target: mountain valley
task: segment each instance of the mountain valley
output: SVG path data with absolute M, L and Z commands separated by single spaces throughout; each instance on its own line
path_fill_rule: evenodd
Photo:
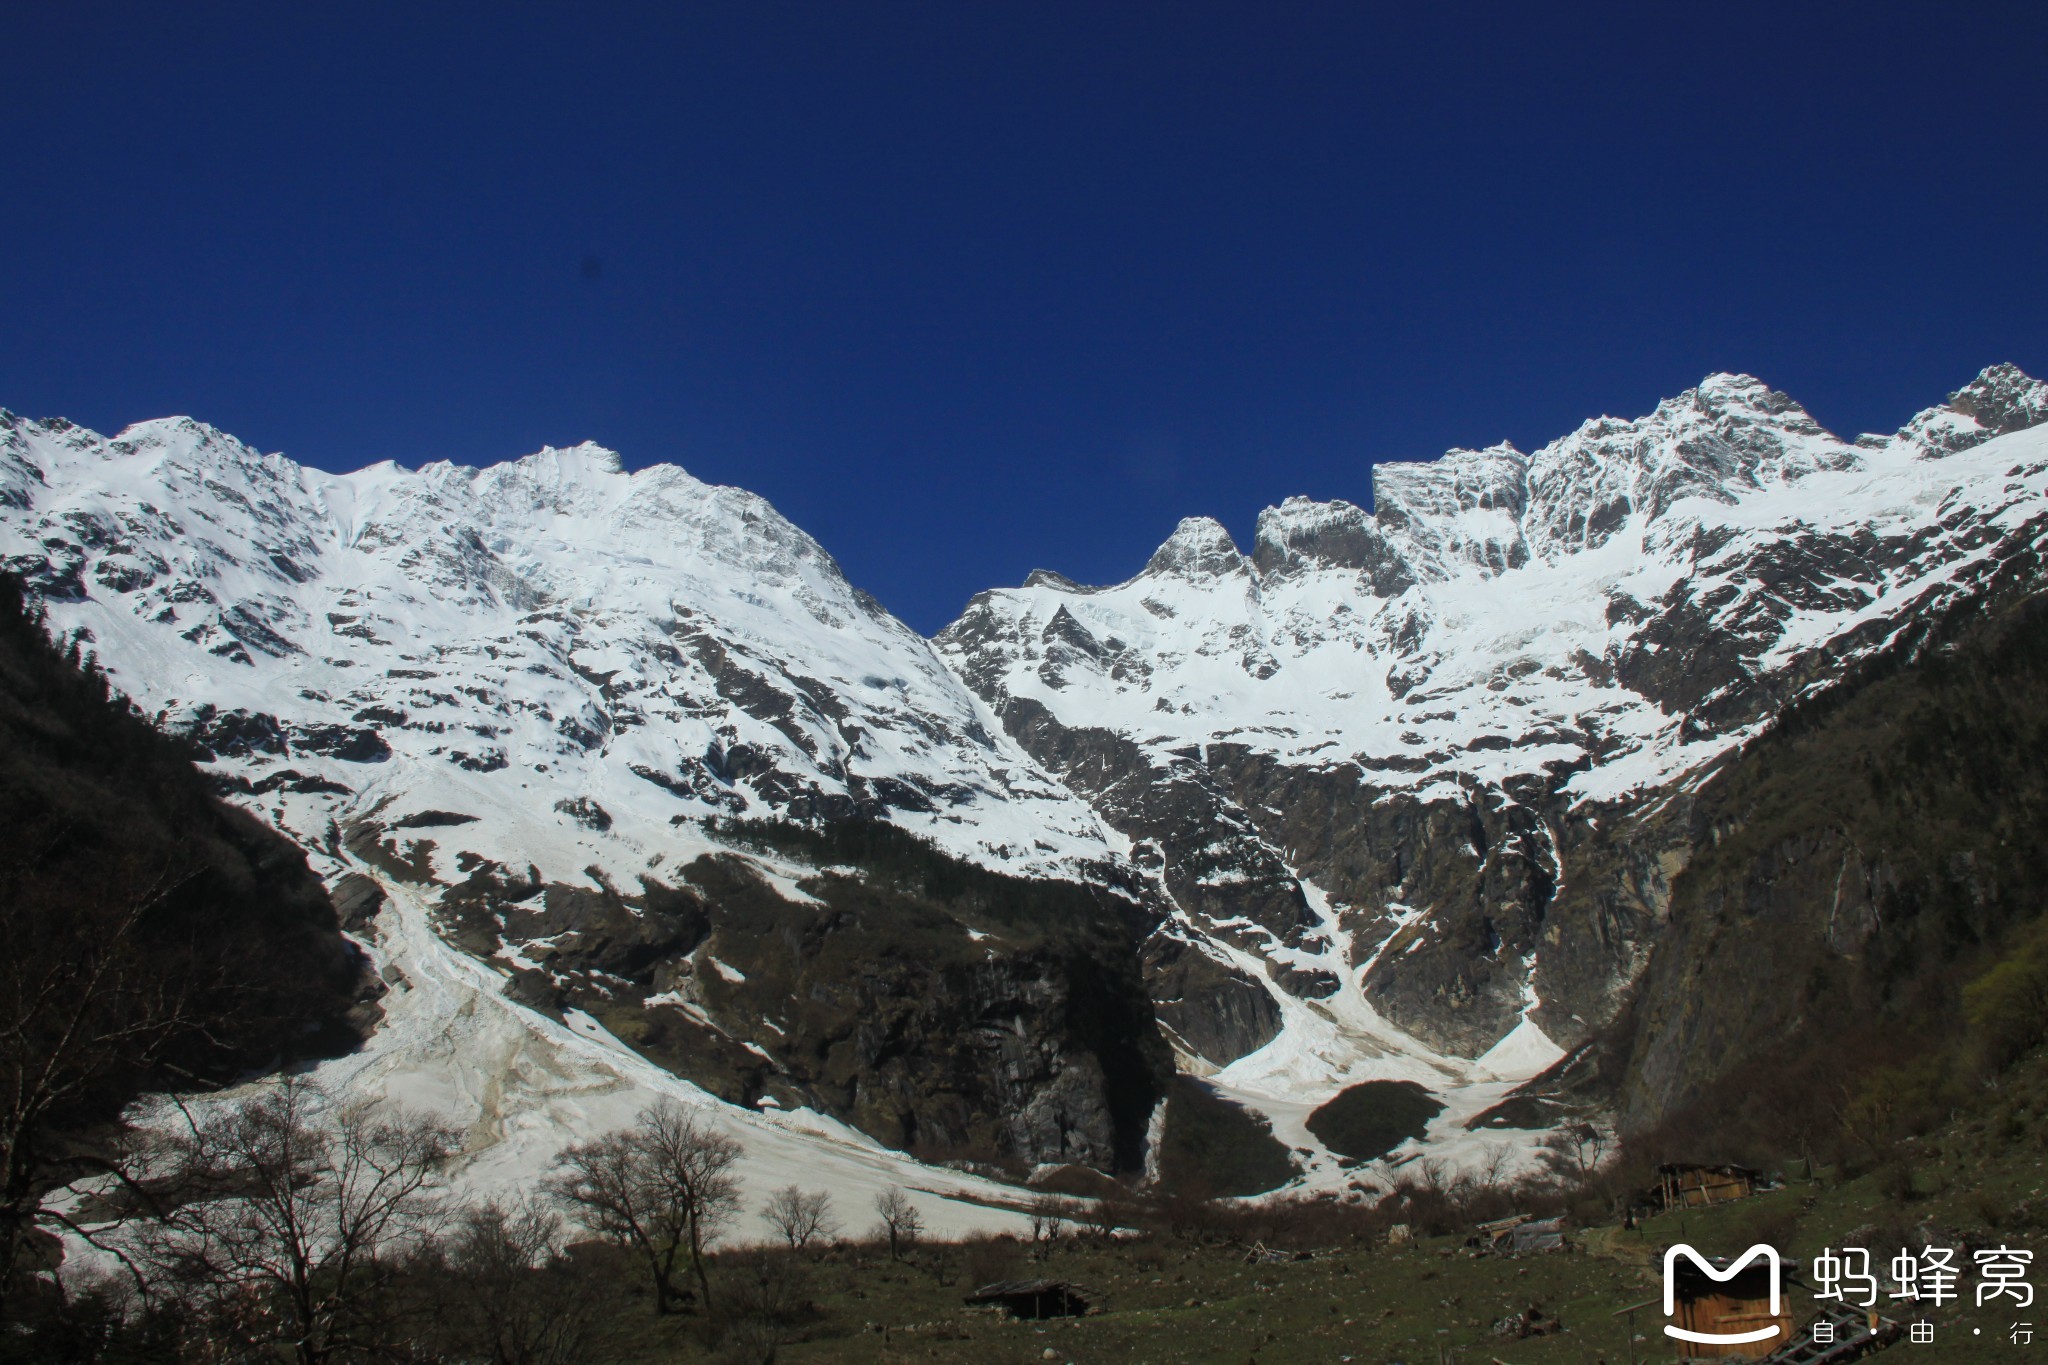
M 1747 757 L 1781 743 L 1783 722 L 2012 615 L 2043 587 L 2039 548 L 2048 525 L 2048 387 L 2000 365 L 1890 435 L 1842 441 L 1754 378 L 1717 374 L 1637 420 L 1598 419 L 1528 455 L 1506 446 L 1373 467 L 1370 506 L 1292 499 L 1261 514 L 1251 546 L 1194 517 L 1126 583 L 1088 587 L 1049 571 L 983 594 L 927 641 L 846 580 L 825 550 L 758 497 L 585 444 L 488 468 L 378 466 L 331 476 L 184 418 L 142 423 L 110 439 L 64 422 L 0 415 L 0 556 L 59 637 L 163 728 L 196 744 L 218 791 L 296 840 L 393 991 L 409 990 L 418 931 L 397 926 L 406 904 L 545 1038 L 562 1028 L 650 1062 L 764 1122 L 1009 1179 L 1062 1166 L 1136 1178 L 1153 1169 L 1189 1084 L 1295 1189 L 1355 1193 L 1413 1156 L 1532 1169 L 1546 1129 L 1569 1114 L 1651 1129 L 1802 1017 L 1773 1009 L 1749 1035 L 1714 1025 L 1715 1062 L 1696 1066 L 1698 906 L 1753 808 Z M 1799 845 L 1786 962 L 1859 957 L 1879 932 L 1889 871 L 1824 820 Z M 1435 1106 L 1419 1132 L 1374 1155 L 1332 1149 L 1316 1112 L 1362 1084 L 1407 1084 Z M 1811 919 L 1824 886 L 1843 914 Z

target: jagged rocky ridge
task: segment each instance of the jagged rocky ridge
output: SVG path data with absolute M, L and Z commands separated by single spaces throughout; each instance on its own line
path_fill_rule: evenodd
M 1189 930 L 1254 951 L 1296 995 L 1327 995 L 1368 960 L 1367 997 L 1383 1015 L 1448 1052 L 1475 1056 L 1513 1028 L 1534 985 L 1536 1022 L 1567 1047 L 1585 1035 L 1631 972 L 1684 848 L 1683 826 L 1657 821 L 1675 785 L 1907 621 L 1948 600 L 2038 533 L 2039 487 L 1989 454 L 1957 464 L 1958 451 L 2044 416 L 2043 387 L 2002 366 L 1892 437 L 1839 442 L 1787 398 L 1746 377 L 1717 376 L 1638 421 L 1599 420 L 1527 457 L 1506 446 L 1374 470 L 1374 510 L 1296 499 L 1262 514 L 1249 558 L 1213 520 L 1187 520 L 1134 580 L 1088 589 L 1051 575 L 980 596 L 938 642 L 1016 737 L 1127 834 L 1164 874 Z M 1330 899 L 1320 912 L 1300 890 L 1304 878 Z M 1350 954 L 1333 955 L 1333 926 L 1350 937 Z
M 827 865 L 720 836 L 717 819 L 885 819 L 983 868 L 1086 886 L 1134 942 L 1153 1010 L 1184 1065 L 1268 1112 L 1284 1142 L 1318 1153 L 1300 1113 L 1359 1078 L 1409 1079 L 1454 1096 L 1430 1139 L 1454 1150 L 1466 1123 L 1608 1022 L 1646 958 L 1693 840 L 1687 796 L 1702 775 L 1779 712 L 2038 542 L 2048 491 L 2039 436 L 2044 386 L 1999 366 L 1894 435 L 1842 442 L 1755 379 L 1717 375 L 1637 421 L 1597 420 L 1529 456 L 1504 446 L 1374 469 L 1372 509 L 1294 499 L 1262 515 L 1248 556 L 1214 521 L 1188 520 L 1128 583 L 1091 589 L 1050 573 L 980 596 L 933 647 L 845 582 L 825 552 L 756 497 L 581 446 L 479 471 L 443 465 L 326 476 L 184 419 L 141 424 L 110 440 L 64 423 L 0 418 L 0 551 L 73 637 L 168 724 L 206 744 L 220 783 L 309 843 L 331 872 L 366 863 L 443 892 L 443 927 L 543 1009 L 610 1011 L 688 1042 L 673 1058 L 737 1100 L 814 1104 L 905 1143 L 904 1113 L 959 1148 L 989 1145 L 1028 1160 L 1128 1160 L 1132 1138 L 1098 1086 L 1037 1128 L 998 1133 L 974 1105 L 1030 1106 L 1103 1059 L 1033 982 L 1044 963 L 1008 959 L 1007 1020 L 1034 1038 L 1022 1095 L 960 1097 L 930 1078 L 874 1105 L 833 1085 L 718 968 L 753 979 L 726 951 L 758 917 L 839 915 Z M 969 912 L 939 904 L 963 948 L 1002 957 Z M 951 1028 L 985 1005 L 975 987 L 909 1030 Z M 731 910 L 763 890 L 785 909 Z

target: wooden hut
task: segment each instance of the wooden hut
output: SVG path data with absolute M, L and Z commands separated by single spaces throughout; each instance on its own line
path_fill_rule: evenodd
M 1090 1305 L 1076 1287 L 1065 1282 L 1047 1279 L 998 1282 L 982 1286 L 965 1300 L 970 1306 L 1000 1306 L 1014 1318 L 1029 1319 L 1084 1315 Z
M 1496 1241 L 1496 1248 L 1510 1255 L 1522 1255 L 1565 1250 L 1564 1221 L 1560 1216 L 1546 1219 L 1532 1219 L 1517 1226 Z
M 1734 1343 L 1705 1343 L 1671 1339 L 1679 1360 L 1730 1357 L 1762 1359 L 1793 1344 L 1792 1300 L 1797 1277 L 1761 1257 L 1746 1264 L 1725 1280 L 1712 1277 L 1697 1263 L 1681 1255 L 1671 1266 L 1672 1314 L 1667 1325 L 1691 1332 L 1726 1336 L 1753 1333 L 1770 1326 L 1778 1329 L 1762 1340 Z M 1619 1310 L 1632 1318 L 1635 1312 L 1662 1307 L 1661 1298 Z M 1708 1260 L 1715 1272 L 1727 1273 L 1731 1261 L 1725 1257 Z M 1772 1305 L 1774 1279 L 1778 1288 L 1776 1312 Z
M 1666 1211 L 1683 1207 L 1706 1207 L 1753 1196 L 1763 1178 L 1760 1171 L 1731 1165 L 1687 1164 L 1664 1164 L 1658 1168 L 1659 1185 L 1649 1194 L 1653 1203 Z
M 1517 1255 L 1565 1249 L 1563 1218 L 1536 1219 L 1531 1215 L 1521 1214 L 1476 1225 L 1473 1234 L 1465 1241 L 1468 1248 L 1496 1253 Z

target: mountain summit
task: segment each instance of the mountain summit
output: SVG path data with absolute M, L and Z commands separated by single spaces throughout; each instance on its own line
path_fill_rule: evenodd
M 764 1075 L 734 1093 L 824 1109 L 905 1147 L 923 1130 L 982 1134 L 959 1081 L 904 1077 L 893 1101 L 842 1090 L 761 998 L 740 1011 L 742 920 L 823 918 L 830 848 L 761 831 L 890 823 L 991 874 L 1074 885 L 1134 932 L 1150 1017 L 1179 1063 L 1258 1112 L 1319 1183 L 1346 1177 L 1302 1120 L 1312 1106 L 1364 1080 L 1414 1081 L 1442 1104 L 1424 1141 L 1453 1155 L 1479 1141 L 1491 1107 L 1611 1022 L 1647 958 L 1690 850 L 1689 793 L 1776 717 L 1924 619 L 2029 575 L 2048 517 L 2048 386 L 1998 365 L 1894 434 L 1842 441 L 1756 378 L 1717 374 L 1638 419 L 1598 418 L 1529 455 L 1503 445 L 1373 469 L 1371 506 L 1293 498 L 1262 513 L 1248 548 L 1209 518 L 1189 518 L 1126 583 L 1086 587 L 1049 571 L 982 595 L 930 642 L 848 582 L 825 549 L 757 496 L 585 444 L 482 469 L 443 464 L 324 475 L 184 418 L 138 424 L 115 437 L 0 413 L 0 555 L 78 645 L 155 716 L 205 746 L 218 784 L 295 835 L 331 875 L 369 870 L 437 899 L 441 935 L 502 967 L 540 1008 L 611 1000 L 654 1038 L 670 1019 Z M 1101 1099 L 1153 1063 L 1056 1030 L 1038 1035 L 1016 1106 L 1039 1117 L 986 1140 L 1032 1159 L 1128 1160 L 1132 1119 Z M 943 1027 L 1002 1029 L 993 1000 L 1122 1000 L 1119 986 L 1082 982 L 1073 958 L 1011 958 Z M 706 910 L 713 864 L 753 879 Z M 995 960 L 994 928 L 974 923 L 955 936 Z M 669 900 L 689 865 L 697 910 Z

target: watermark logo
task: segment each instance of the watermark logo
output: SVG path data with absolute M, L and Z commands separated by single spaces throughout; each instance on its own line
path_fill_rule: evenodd
M 1730 1261 L 1726 1269 L 1716 1269 L 1711 1262 L 1688 1244 L 1676 1244 L 1665 1252 L 1663 1274 L 1663 1310 L 1667 1317 L 1675 1317 L 1677 1309 L 1676 1266 L 1681 1256 L 1690 1260 L 1700 1273 L 1710 1280 L 1724 1283 L 1732 1280 L 1755 1260 L 1764 1259 L 1769 1271 L 1769 1311 L 1774 1318 L 1782 1312 L 1782 1266 L 1777 1250 L 1765 1244 L 1754 1245 L 1737 1258 Z M 1714 1345 L 1730 1345 L 1760 1342 L 1778 1335 L 1783 1329 L 1778 1323 L 1747 1331 L 1728 1333 L 1698 1332 L 1667 1323 L 1663 1329 L 1667 1336 L 1686 1342 Z

